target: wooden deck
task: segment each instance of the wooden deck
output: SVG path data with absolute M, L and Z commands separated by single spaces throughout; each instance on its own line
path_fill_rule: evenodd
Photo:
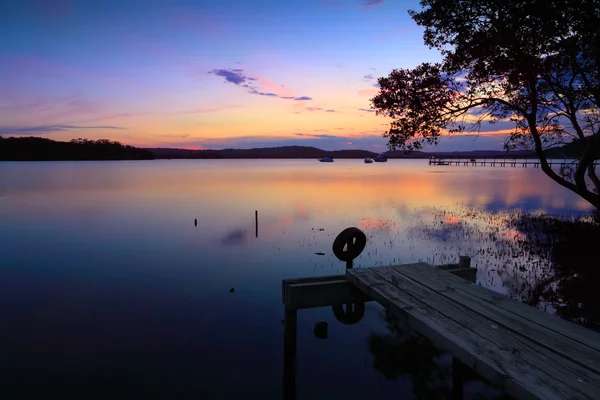
M 518 399 L 600 399 L 600 334 L 594 332 L 498 294 L 453 275 L 424 263 L 398 266 L 348 269 L 345 278 L 370 298 L 380 303 L 397 316 L 405 319 L 412 328 L 430 339 L 480 375 L 503 388 L 510 395 Z

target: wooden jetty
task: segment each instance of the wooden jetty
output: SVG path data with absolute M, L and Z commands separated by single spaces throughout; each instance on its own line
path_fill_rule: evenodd
M 431 340 L 454 357 L 457 366 L 463 364 L 517 399 L 600 399 L 600 334 L 554 316 L 477 285 L 462 277 L 470 277 L 474 281 L 473 268 L 444 270 L 425 263 L 416 263 L 388 267 L 350 268 L 343 275 L 283 280 L 282 299 L 285 306 L 284 359 L 284 399 L 295 399 L 296 318 L 298 310 L 315 307 L 348 305 L 346 312 L 351 314 L 353 309 L 367 301 L 377 301 L 398 318 L 402 318 L 413 329 Z M 459 376 L 453 379 L 454 398 L 462 398 L 462 386 Z
M 532 166 L 535 168 L 540 168 L 540 161 L 532 159 L 502 159 L 498 158 L 478 159 L 445 158 L 444 158 L 434 157 L 429 158 L 429 165 L 438 166 L 469 166 L 512 167 L 525 167 Z M 569 160 L 557 159 L 550 159 L 547 163 L 551 166 L 558 166 L 563 168 L 570 164 Z M 594 162 L 594 168 L 598 168 L 599 162 L 598 160 Z

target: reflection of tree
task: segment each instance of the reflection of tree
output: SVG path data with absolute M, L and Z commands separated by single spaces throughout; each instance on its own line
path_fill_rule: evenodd
M 552 278 L 539 283 L 532 292 L 530 304 L 536 304 L 542 301 L 552 304 L 558 316 L 600 332 L 600 293 L 598 289 L 600 282 L 600 270 L 599 266 L 600 252 L 597 247 L 600 243 L 600 221 L 591 219 L 566 220 L 550 216 L 538 216 L 524 215 L 513 222 L 517 228 L 527 235 L 524 244 L 531 252 L 544 252 L 548 251 L 554 274 Z
M 439 349 L 429 340 L 413 331 L 402 321 L 387 312 L 385 318 L 389 333 L 372 333 L 369 339 L 369 348 L 374 357 L 374 369 L 383 374 L 386 379 L 395 380 L 404 377 L 412 381 L 414 397 L 418 399 L 448 399 L 452 397 L 452 363 L 444 363 L 442 357 L 445 353 Z M 499 400 L 510 399 L 488 385 L 488 389 L 496 393 L 476 394 L 474 399 L 492 399 Z M 461 378 L 463 382 L 472 381 L 482 381 L 482 378 L 464 366 L 461 370 Z
M 374 369 L 380 372 L 389 380 L 394 380 L 404 376 L 412 379 L 414 395 L 418 398 L 449 398 L 451 391 L 450 381 L 452 374 L 451 367 L 442 365 L 440 361 L 443 352 L 436 348 L 430 340 L 413 332 L 402 322 L 388 313 L 385 317 L 390 334 L 372 333 L 369 339 L 369 348 L 375 358 Z

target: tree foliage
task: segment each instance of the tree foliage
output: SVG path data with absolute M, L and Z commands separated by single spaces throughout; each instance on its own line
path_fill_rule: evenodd
M 54 141 L 50 139 L 35 137 L 10 137 L 0 140 L 0 160 L 9 161 L 76 160 L 130 160 L 153 159 L 153 154 L 149 151 L 106 139 L 92 140 L 79 138 L 66 142 Z
M 380 91 L 371 101 L 376 113 L 393 118 L 389 131 L 383 135 L 389 139 L 390 148 L 419 149 L 425 144 L 437 144 L 441 133 L 461 132 L 469 128 L 478 129 L 483 122 L 513 121 L 514 129 L 505 143 L 505 150 L 522 149 L 534 150 L 540 159 L 542 170 L 553 180 L 576 193 L 596 207 L 600 209 L 600 181 L 592 165 L 600 150 L 600 71 L 600 0 L 421 0 L 421 11 L 409 11 L 416 23 L 425 28 L 424 39 L 425 44 L 440 51 L 443 58 L 439 64 L 424 63 L 413 69 L 398 69 L 379 79 Z M 561 146 L 575 139 L 580 150 L 570 169 L 554 171 L 547 161 L 546 150 Z

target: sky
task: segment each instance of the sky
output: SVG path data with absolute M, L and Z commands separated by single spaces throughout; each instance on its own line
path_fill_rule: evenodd
M 140 147 L 173 147 L 193 149 L 245 148 L 290 145 L 305 145 L 328 149 L 346 149 L 387 150 L 387 141 L 382 135 L 391 121 L 383 116 L 376 116 L 369 101 L 377 93 L 376 80 L 397 68 L 412 68 L 423 62 L 441 61 L 440 53 L 423 45 L 423 30 L 408 15 L 408 9 L 419 9 L 418 0 L 86 0 L 3 0 L 0 4 L 0 136 L 38 136 L 61 140 L 78 138 L 115 140 Z M 484 126 L 482 134 L 444 137 L 435 150 L 502 150 L 503 137 Z

